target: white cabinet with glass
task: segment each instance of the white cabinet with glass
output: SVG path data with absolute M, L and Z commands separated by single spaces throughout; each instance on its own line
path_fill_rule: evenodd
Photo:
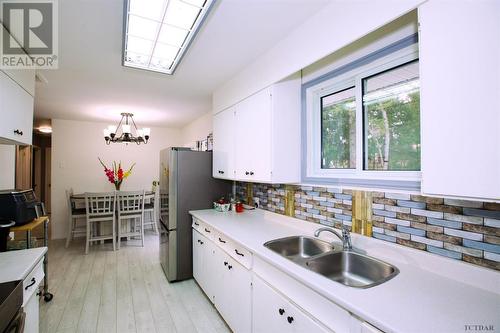
M 419 29 L 419 42 L 421 65 L 420 69 L 422 92 L 421 106 L 422 110 L 422 193 L 429 195 L 464 197 L 483 199 L 500 199 L 500 100 L 498 96 L 500 89 L 500 48 L 498 44 L 500 37 L 500 2 L 496 1 L 475 2 L 461 1 L 451 4 L 441 1 L 429 1 L 420 6 L 418 11 Z
M 269 183 L 287 183 L 300 182 L 300 75 L 297 74 L 262 90 L 214 116 L 214 149 L 213 176 L 217 178 Z

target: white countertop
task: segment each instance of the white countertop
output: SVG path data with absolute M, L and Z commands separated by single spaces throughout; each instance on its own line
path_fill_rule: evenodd
M 345 286 L 306 269 L 264 247 L 262 243 L 274 239 L 294 235 L 311 235 L 320 225 L 260 210 L 249 211 L 239 214 L 230 212 L 220 213 L 213 210 L 202 210 L 189 212 L 194 216 L 245 247 L 255 255 L 266 261 L 345 309 L 387 332 L 465 332 L 465 325 L 493 325 L 495 330 L 500 330 L 500 273 L 487 269 L 421 251 L 358 235 L 352 234 L 353 247 L 367 252 L 367 254 L 395 265 L 401 271 L 396 277 L 380 285 L 365 289 L 359 289 Z M 319 237 L 328 240 L 335 240 L 324 233 Z
M 47 247 L 38 247 L 38 248 L 10 251 L 0 253 L 0 283 L 19 280 L 23 280 L 43 257 L 47 251 Z

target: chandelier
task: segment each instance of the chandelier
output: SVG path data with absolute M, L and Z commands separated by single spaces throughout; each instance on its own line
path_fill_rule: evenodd
M 150 137 L 150 128 L 146 128 L 138 129 L 133 118 L 133 113 L 121 113 L 121 119 L 118 126 L 111 125 L 103 130 L 105 142 L 108 146 L 111 142 L 116 143 L 127 143 L 134 142 L 138 144 L 138 145 L 142 143 L 147 144 Z M 135 129 L 136 136 L 133 135 L 131 125 L 129 122 L 129 118 Z M 119 134 L 120 126 L 121 128 L 120 136 Z

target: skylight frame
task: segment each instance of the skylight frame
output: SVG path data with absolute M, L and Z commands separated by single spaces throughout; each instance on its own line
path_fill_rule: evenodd
M 169 69 L 164 70 L 154 67 L 151 65 L 155 48 L 156 48 L 161 31 L 163 25 L 169 25 L 165 20 L 166 13 L 169 3 L 174 0 L 165 0 L 165 9 L 162 16 L 161 21 L 155 20 L 159 25 L 159 29 L 154 37 L 153 46 L 150 54 L 142 54 L 149 57 L 148 65 L 143 65 L 126 61 L 127 51 L 128 26 L 130 14 L 130 1 L 141 1 L 139 0 L 124 0 L 124 8 L 122 48 L 122 66 L 129 68 L 136 69 L 145 70 L 163 74 L 172 75 L 174 74 L 177 67 L 182 60 L 190 46 L 200 29 L 211 10 L 214 4 L 218 0 L 205 0 L 204 4 L 200 7 L 189 3 L 189 1 L 180 0 L 176 0 L 201 9 L 186 37 L 182 45 L 179 49 Z M 154 19 L 144 17 L 145 19 L 152 20 Z M 170 26 L 176 27 L 174 24 Z

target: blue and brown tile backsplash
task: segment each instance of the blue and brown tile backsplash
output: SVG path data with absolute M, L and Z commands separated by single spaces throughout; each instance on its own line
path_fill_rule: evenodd
M 373 237 L 382 240 L 425 251 L 500 271 L 500 203 L 460 200 L 387 192 L 372 192 L 372 207 Z M 301 219 L 329 226 L 351 225 L 352 213 L 352 191 L 339 188 L 295 185 L 293 188 L 295 192 L 295 217 Z M 253 184 L 253 196 L 259 198 L 261 208 L 281 214 L 285 213 L 285 185 Z M 242 198 L 246 198 L 246 183 L 237 182 L 237 192 Z

